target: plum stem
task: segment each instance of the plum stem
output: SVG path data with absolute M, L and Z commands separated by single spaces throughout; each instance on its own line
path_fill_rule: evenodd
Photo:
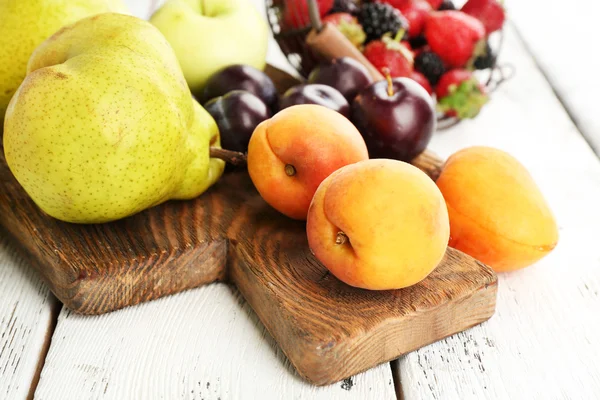
M 344 232 L 340 231 L 339 231 L 336 236 L 336 241 L 334 242 L 338 245 L 342 245 L 348 242 L 348 238 L 346 234 Z
M 247 166 L 247 158 L 246 154 L 216 147 L 210 147 L 210 157 L 220 159 L 228 163 L 238 167 Z
M 387 92 L 390 97 L 394 95 L 393 84 L 392 79 L 389 68 L 386 67 L 382 69 L 382 70 L 385 76 L 387 83 Z
M 285 169 L 286 175 L 290 176 L 290 177 L 295 175 L 296 174 L 296 170 L 294 166 L 290 164 L 286 164 L 285 167 Z

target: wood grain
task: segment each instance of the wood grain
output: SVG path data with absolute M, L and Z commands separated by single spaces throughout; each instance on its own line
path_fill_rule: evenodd
M 389 363 L 381 365 L 332 385 L 318 387 L 307 383 L 297 373 L 241 294 L 229 285 L 219 284 L 206 286 L 113 312 L 96 316 L 79 315 L 65 308 L 61 313 L 58 324 L 35 397 L 40 400 L 72 400 L 91 399 L 114 400 L 134 399 L 153 400 L 224 400 L 243 399 L 270 400 L 293 399 L 328 400 L 396 400 Z
M 50 340 L 58 311 L 58 303 L 35 271 L 29 266 L 21 253 L 13 244 L 8 241 L 4 232 L 0 232 L 0 391 L 0 399 L 20 399 L 31 398 L 37 382 Z
M 598 398 L 600 390 L 600 258 L 598 231 L 600 224 L 600 163 L 561 105 L 513 26 L 508 25 L 501 59 L 514 65 L 517 73 L 514 78 L 493 94 L 491 101 L 477 118 L 435 136 L 431 147 L 439 154 L 446 156 L 461 148 L 476 144 L 494 146 L 510 152 L 525 165 L 542 191 L 556 216 L 560 229 L 559 244 L 551 254 L 534 265 L 523 270 L 500 274 L 496 315 L 486 323 L 410 353 L 400 359 L 398 370 L 402 384 L 402 397 L 406 400 L 433 399 L 437 400 L 588 399 Z M 514 0 L 505 3 L 511 15 L 530 6 Z M 532 24 L 523 34 L 547 22 L 522 17 L 523 23 Z M 572 75 L 580 74 L 579 68 L 573 64 Z

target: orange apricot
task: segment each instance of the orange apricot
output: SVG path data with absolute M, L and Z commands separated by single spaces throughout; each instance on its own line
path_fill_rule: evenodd
M 558 231 L 556 221 L 541 192 L 531 176 L 522 164 L 506 152 L 488 147 L 476 146 L 459 151 L 448 158 L 436 182 L 446 201 L 450 218 L 451 231 L 449 245 L 475 258 L 488 265 L 498 272 L 520 269 L 535 263 L 554 249 L 558 240 Z
M 307 222 L 307 235 L 310 248 L 316 257 L 334 276 L 351 286 L 374 290 L 397 289 L 414 285 L 429 275 L 441 261 L 446 251 L 450 229 L 447 209 L 443 197 L 436 185 L 425 173 L 408 163 L 386 159 L 373 159 L 342 167 L 323 181 L 316 192 L 309 210 Z
M 319 184 L 334 171 L 345 165 L 368 159 L 367 147 L 360 133 L 349 120 L 340 114 L 324 106 L 308 104 L 288 107 L 257 126 L 250 139 L 247 159 L 249 175 L 255 187 L 266 202 L 282 213 L 294 219 L 305 220 L 311 200 Z

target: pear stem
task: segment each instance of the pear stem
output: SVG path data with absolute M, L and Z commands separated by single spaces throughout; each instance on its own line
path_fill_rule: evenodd
M 216 147 L 210 147 L 210 157 L 220 159 L 228 163 L 238 167 L 242 167 L 247 165 L 247 158 L 246 154 Z
M 392 79 L 389 68 L 385 67 L 387 68 L 383 68 L 383 70 L 385 77 L 387 81 L 387 92 L 390 97 L 394 95 L 393 84 Z

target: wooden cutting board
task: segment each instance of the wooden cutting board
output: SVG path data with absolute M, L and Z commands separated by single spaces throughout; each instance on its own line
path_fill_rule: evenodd
M 239 289 L 299 373 L 310 382 L 320 385 L 336 382 L 423 346 L 487 320 L 495 311 L 497 277 L 491 269 L 457 250 L 448 249 L 446 256 L 433 273 L 421 283 L 406 289 L 390 291 L 371 291 L 352 288 L 333 277 L 313 256 L 308 248 L 304 223 L 288 219 L 269 207 L 257 193 L 245 171 L 229 172 L 208 192 L 191 201 L 171 201 L 120 221 L 96 225 L 75 225 L 53 219 L 39 210 L 16 181 L 0 157 L 0 223 L 26 251 L 54 294 L 69 308 L 82 314 L 100 314 L 217 281 L 227 281 Z M 428 153 L 413 162 L 435 179 L 442 162 Z M 295 82 L 290 76 L 270 67 L 269 72 L 282 90 Z

